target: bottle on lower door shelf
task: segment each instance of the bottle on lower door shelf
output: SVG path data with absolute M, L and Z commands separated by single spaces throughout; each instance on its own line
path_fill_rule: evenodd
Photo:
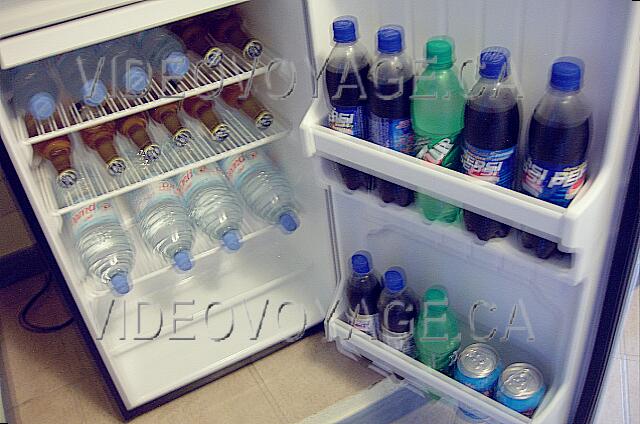
M 256 149 L 228 158 L 221 161 L 221 167 L 234 188 L 241 194 L 246 203 L 257 216 L 272 224 L 279 224 L 285 231 L 290 233 L 295 231 L 299 224 L 292 190 L 286 178 L 271 159 L 260 149 Z
M 452 368 L 456 361 L 461 342 L 461 334 L 459 330 L 456 317 L 449 309 L 448 295 L 446 289 L 440 286 L 433 286 L 425 292 L 420 310 L 414 335 L 418 353 L 418 359 L 427 366 L 448 375 L 452 374 Z
M 111 200 L 94 203 L 68 214 L 68 223 L 83 264 L 90 273 L 98 278 L 105 287 L 110 287 L 115 293 L 123 295 L 130 291 L 129 275 L 134 259 L 134 250 L 126 232 L 123 228 L 113 203 Z
M 240 227 L 242 222 L 243 212 L 240 200 L 230 186 L 228 181 L 224 174 L 217 164 L 209 164 L 188 171 L 175 177 L 177 184 L 186 204 L 191 218 L 203 232 L 213 240 L 219 241 L 230 250 L 235 251 L 241 247 L 241 240 Z
M 220 142 L 224 141 L 230 134 L 228 125 L 222 121 L 216 112 L 212 101 L 206 100 L 198 96 L 186 98 L 183 102 L 183 108 L 185 112 L 193 118 L 199 120 L 207 129 L 215 141 Z
M 346 312 L 346 321 L 355 328 L 369 335 L 374 338 L 378 338 L 379 317 L 378 302 L 382 288 L 380 282 L 372 268 L 369 255 L 365 252 L 358 252 L 351 257 L 352 273 L 346 288 L 346 296 L 348 304 L 348 308 Z
M 257 128 L 261 130 L 265 130 L 271 126 L 274 120 L 273 114 L 254 96 L 250 92 L 247 98 L 244 97 L 244 90 L 242 84 L 235 84 L 233 85 L 224 87 L 222 91 L 222 98 L 231 107 L 241 111 L 249 117 Z
M 164 126 L 168 131 L 171 136 L 171 139 L 174 145 L 180 147 L 184 146 L 192 142 L 194 138 L 192 133 L 184 124 L 178 114 L 181 103 L 177 102 L 173 102 L 150 110 L 150 115 L 155 122 Z
M 135 191 L 126 194 L 127 199 L 143 238 L 152 249 L 174 263 L 179 270 L 186 271 L 192 269 L 191 254 L 193 239 L 192 228 L 184 202 L 174 182 L 170 180 L 163 180 L 150 183 Z
M 60 188 L 67 189 L 75 185 L 78 175 L 71 162 L 71 142 L 67 136 L 63 135 L 50 140 L 35 144 L 33 146 L 34 151 L 43 158 L 50 162 L 54 167 L 57 173 L 56 182 Z
M 221 47 L 210 38 L 208 29 L 198 22 L 197 18 L 190 18 L 173 25 L 170 29 L 182 39 L 188 49 L 193 51 L 202 57 L 205 64 L 209 67 L 217 67 L 222 61 L 224 57 L 224 53 Z
M 418 301 L 406 284 L 404 273 L 400 268 L 391 268 L 384 275 L 384 288 L 381 293 L 377 305 L 380 326 L 379 339 L 384 343 L 395 349 L 400 351 L 413 358 L 417 355 L 414 337 L 414 330 L 415 320 L 418 315 L 419 309 Z
M 115 133 L 116 133 L 115 123 L 112 121 L 96 126 L 80 130 L 80 135 L 84 144 L 91 149 L 97 152 L 106 165 L 107 169 L 112 176 L 122 174 L 126 169 L 126 165 L 124 160 L 117 151 L 114 142 Z
M 118 132 L 132 141 L 137 147 L 141 153 L 148 162 L 152 162 L 160 158 L 161 150 L 159 145 L 152 141 L 147 131 L 147 115 L 143 112 L 139 112 L 139 113 L 122 118 L 116 121 L 116 125 Z

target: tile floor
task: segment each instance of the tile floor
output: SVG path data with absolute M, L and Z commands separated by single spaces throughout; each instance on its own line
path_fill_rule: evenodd
M 136 424 L 151 423 L 294 423 L 378 382 L 381 376 L 368 369 L 353 366 L 353 361 L 339 354 L 332 343 L 326 343 L 320 334 L 307 338 L 132 421 Z M 5 403 L 6 416 L 12 424 L 34 424 L 45 423 L 88 424 L 119 423 L 120 418 L 82 341 L 77 327 L 73 325 L 54 335 L 33 334 L 22 330 L 16 319 L 18 310 L 43 283 L 40 276 L 0 290 L 0 358 L 4 372 L 2 380 L 7 397 Z M 624 338 L 615 357 L 611 375 L 607 384 L 605 405 L 596 424 L 640 424 L 638 370 L 640 345 L 639 330 L 640 293 L 636 290 L 633 302 L 629 309 Z M 67 316 L 58 294 L 54 291 L 42 299 L 45 305 L 34 314 L 33 321 L 48 322 Z M 249 401 L 252 407 L 241 407 Z

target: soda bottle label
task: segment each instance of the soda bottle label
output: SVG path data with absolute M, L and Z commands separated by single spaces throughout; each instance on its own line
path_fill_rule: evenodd
M 90 226 L 100 225 L 110 223 L 119 223 L 119 219 L 116 211 L 111 201 L 104 201 L 102 202 L 94 203 L 80 209 L 72 214 L 70 220 L 71 230 L 74 238 L 79 239 L 81 234 Z
M 177 199 L 180 202 L 182 202 L 177 186 L 172 182 L 167 180 L 161 180 L 149 184 L 136 191 L 129 193 L 128 198 L 131 206 L 136 217 L 140 217 L 147 208 L 155 208 L 158 204 L 168 200 L 173 200 Z
M 342 106 L 334 106 L 330 111 L 328 119 L 330 129 L 362 139 L 366 139 L 366 120 L 365 107 L 361 106 L 346 107 Z
M 391 119 L 379 117 L 375 114 L 371 114 L 369 123 L 370 127 L 370 137 L 372 142 L 381 146 L 389 148 L 393 150 L 407 154 L 412 154 L 414 138 L 410 119 Z
M 221 166 L 225 174 L 234 187 L 241 187 L 243 184 L 247 176 L 259 171 L 269 171 L 273 166 L 270 160 L 262 153 L 256 150 L 251 150 L 253 151 L 230 157 L 221 161 Z
M 393 348 L 413 358 L 415 358 L 417 354 L 416 346 L 412 331 L 400 333 L 392 332 L 382 327 L 380 334 L 380 340 L 384 343 Z
M 587 161 L 575 166 L 569 166 L 557 164 L 553 164 L 541 161 L 535 161 L 529 156 L 526 161 L 524 167 L 524 173 L 522 185 L 523 190 L 530 195 L 540 199 L 566 208 L 584 185 L 586 179 Z
M 360 314 L 355 314 L 353 310 L 349 308 L 347 315 L 348 322 L 352 327 L 369 335 L 374 338 L 377 338 L 377 332 L 379 320 L 379 314 L 366 315 Z
M 227 181 L 222 171 L 217 165 L 213 164 L 214 165 L 205 165 L 188 171 L 176 178 L 178 189 L 187 204 L 191 202 L 191 198 L 202 186 L 222 185 L 226 187 L 228 186 Z
M 457 133 L 456 135 L 438 138 L 419 137 L 415 143 L 418 151 L 416 157 L 430 163 L 447 167 L 451 167 L 455 162 L 455 157 L 457 153 L 456 144 Z
M 465 143 L 461 159 L 463 168 L 468 175 L 472 176 L 502 187 L 512 188 L 514 178 L 515 158 L 515 146 L 501 150 L 484 150 Z

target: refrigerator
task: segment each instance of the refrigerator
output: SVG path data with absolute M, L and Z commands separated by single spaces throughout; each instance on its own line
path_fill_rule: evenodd
M 143 98 L 124 99 L 113 93 L 105 106 L 84 114 L 77 105 L 58 104 L 59 121 L 48 119 L 28 133 L 22 115 L 13 107 L 10 77 L 3 78 L 0 108 L 2 165 L 46 257 L 61 281 L 91 351 L 125 420 L 150 410 L 315 331 L 321 331 L 341 352 L 425 395 L 424 401 L 444 406 L 431 409 L 426 422 L 438 422 L 461 405 L 473 409 L 497 423 L 587 423 L 594 417 L 625 303 L 638 277 L 638 107 L 640 64 L 640 3 L 634 1 L 418 0 L 93 0 L 56 2 L 4 0 L 0 6 L 0 67 L 5 77 L 17 66 L 226 7 L 236 7 L 252 35 L 265 43 L 265 52 L 254 62 L 231 49 L 219 69 L 200 73 L 164 90 L 155 83 Z M 326 128 L 328 108 L 322 70 L 332 48 L 331 22 L 344 15 L 357 16 L 359 37 L 373 55 L 375 31 L 384 24 L 403 25 L 407 52 L 419 61 L 428 37 L 444 34 L 455 39 L 457 64 L 476 59 L 484 46 L 507 46 L 523 99 L 522 141 L 534 107 L 544 92 L 553 59 L 575 55 L 585 62 L 584 91 L 593 108 L 593 133 L 588 153 L 588 182 L 567 209 L 467 176 Z M 344 287 L 350 273 L 350 255 L 359 250 L 369 251 L 378 273 L 394 265 L 404 268 L 410 288 L 420 295 L 433 284 L 444 285 L 463 332 L 462 347 L 477 340 L 493 345 L 505 363 L 529 362 L 541 370 L 548 390 L 532 419 L 520 414 L 351 327 L 345 321 Z M 282 169 L 295 192 L 300 227 L 290 235 L 248 214 L 243 224 L 244 247 L 232 255 L 199 233 L 193 250 L 194 268 L 182 274 L 145 246 L 122 196 L 145 185 L 256 148 L 262 148 Z M 205 131 L 195 130 L 202 147 L 188 155 L 164 155 L 155 168 L 140 166 L 135 151 L 120 137 L 116 142 L 129 167 L 120 179 L 111 178 L 101 167 L 95 154 L 80 146 L 78 130 L 235 83 L 250 81 L 259 99 L 275 114 L 275 123 L 267 130 L 257 130 L 233 109 L 220 112 L 234 125 L 225 143 L 207 143 Z M 65 221 L 72 212 L 104 199 L 115 199 L 136 251 L 131 291 L 123 297 L 99 289 L 81 264 Z M 510 225 L 510 236 L 482 243 L 461 224 L 426 223 L 416 209 L 382 204 L 372 192 L 346 190 L 335 169 L 340 163 Z M 53 168 L 34 154 L 33 145 L 69 133 L 83 189 L 73 195 L 55 190 Z M 519 245 L 520 230 L 557 242 L 562 254 L 543 261 Z M 166 137 L 162 130 L 151 125 L 153 139 Z

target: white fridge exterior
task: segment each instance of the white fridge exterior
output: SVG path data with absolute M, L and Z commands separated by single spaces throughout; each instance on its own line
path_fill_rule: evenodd
M 89 183 L 81 198 L 56 196 L 51 187 L 52 171 L 34 157 L 31 144 L 173 101 L 157 86 L 144 101 L 126 104 L 115 97 L 112 108 L 86 118 L 66 109 L 62 126 L 52 122 L 38 126 L 38 135 L 30 136 L 8 102 L 11 86 L 4 84 L 0 109 L 0 129 L 4 144 L 81 315 L 125 410 L 141 412 L 154 405 L 154 401 L 236 365 L 324 321 L 326 335 L 344 354 L 366 358 L 383 373 L 395 373 L 415 387 L 474 408 L 501 423 L 564 423 L 571 417 L 590 357 L 609 269 L 638 132 L 638 76 L 640 72 L 640 8 L 636 2 L 489 0 L 470 3 L 460 0 L 304 0 L 202 1 L 155 0 L 70 3 L 65 14 L 18 15 L 26 8 L 10 4 L 4 19 L 15 25 L 0 34 L 0 65 L 3 69 L 237 3 L 251 31 L 269 47 L 265 59 L 256 66 L 240 59 L 227 63 L 224 72 L 186 83 L 177 90 L 192 96 L 251 77 L 263 100 L 279 117 L 269 133 L 257 133 L 230 111 L 238 129 L 224 146 L 166 162 L 159 171 L 139 172 L 128 180 L 103 185 Z M 327 107 L 320 73 L 331 48 L 330 23 L 339 15 L 357 16 L 360 36 L 372 53 L 376 28 L 391 23 L 405 26 L 407 50 L 418 60 L 428 37 L 444 33 L 455 38 L 458 63 L 475 58 L 484 46 L 501 45 L 510 48 L 523 99 L 523 135 L 536 102 L 543 92 L 551 63 L 557 56 L 580 56 L 586 67 L 584 90 L 592 104 L 595 131 L 589 151 L 589 182 L 567 210 L 323 128 Z M 288 236 L 250 216 L 244 224 L 245 246 L 232 256 L 201 236 L 196 242 L 194 272 L 181 276 L 144 246 L 123 206 L 119 207 L 136 245 L 133 291 L 122 299 L 97 290 L 78 259 L 63 220 L 72 211 L 99 199 L 113 198 L 156 180 L 263 145 L 284 170 L 296 193 L 301 219 L 299 230 Z M 350 254 L 361 249 L 371 251 L 377 271 L 399 265 L 406 270 L 410 286 L 419 293 L 437 282 L 448 288 L 451 304 L 463 326 L 463 346 L 477 339 L 493 344 L 506 362 L 530 362 L 542 370 L 549 392 L 531 420 L 349 327 L 341 320 L 343 284 L 348 276 Z M 515 230 L 508 238 L 481 244 L 460 225 L 426 224 L 415 210 L 381 205 L 374 195 L 344 190 L 335 172 L 335 161 L 439 198 L 557 242 L 568 256 L 542 261 L 520 247 Z M 88 176 L 96 166 L 73 133 L 76 161 Z M 156 140 L 166 136 L 159 128 L 151 129 Z M 135 168 L 135 152 L 129 152 L 130 169 Z M 127 151 L 124 141 L 118 140 L 119 149 Z

